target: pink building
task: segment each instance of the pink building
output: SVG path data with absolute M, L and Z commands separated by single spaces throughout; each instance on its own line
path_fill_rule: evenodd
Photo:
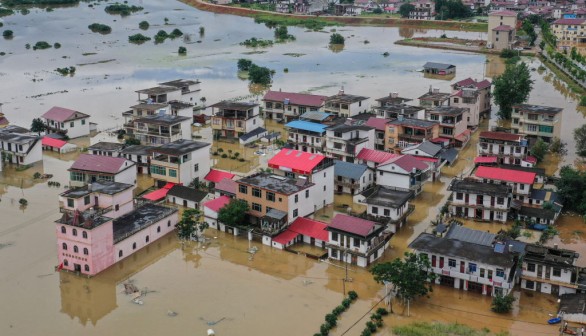
M 177 209 L 151 204 L 147 204 L 135 209 L 133 201 L 133 185 L 109 181 L 98 181 L 81 188 L 69 190 L 60 195 L 60 212 L 64 214 L 61 219 L 56 221 L 56 231 L 58 247 L 58 260 L 63 269 L 78 272 L 85 275 L 93 276 L 167 234 L 173 230 L 178 221 Z

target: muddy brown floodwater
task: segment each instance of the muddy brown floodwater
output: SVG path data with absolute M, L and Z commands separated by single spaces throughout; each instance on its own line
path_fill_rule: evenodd
M 328 32 L 312 32 L 292 26 L 288 31 L 298 39 L 290 44 L 278 44 L 262 53 L 237 45 L 248 37 L 272 38 L 273 31 L 246 18 L 201 12 L 178 2 L 156 0 L 143 3 L 144 13 L 123 18 L 105 15 L 100 3 L 55 9 L 51 12 L 32 8 L 29 15 L 18 14 L 3 18 L 4 26 L 16 32 L 14 39 L 1 41 L 0 51 L 8 53 L 0 58 L 0 102 L 9 121 L 24 126 L 55 104 L 88 113 L 103 132 L 93 137 L 73 140 L 81 148 L 102 140 L 115 140 L 111 131 L 122 124 L 120 113 L 135 103 L 134 91 L 177 78 L 200 78 L 207 103 L 233 98 L 258 101 L 262 93 L 237 77 L 236 61 L 243 56 L 275 70 L 272 88 L 331 95 L 343 85 L 346 92 L 379 98 L 397 90 L 403 96 L 415 99 L 432 86 L 448 92 L 450 81 L 425 78 L 416 71 L 427 61 L 455 63 L 458 67 L 455 79 L 492 77 L 504 71 L 504 64 L 498 57 L 393 45 L 394 41 L 404 37 L 447 35 L 482 40 L 486 34 L 404 28 L 366 27 L 336 27 L 348 39 L 343 50 L 328 50 Z M 91 279 L 53 271 L 56 263 L 55 219 L 59 218 L 57 199 L 69 179 L 67 170 L 79 153 L 61 154 L 44 152 L 43 161 L 22 172 L 8 165 L 0 175 L 0 325 L 0 335 L 136 335 L 141 334 L 202 335 L 211 327 L 220 335 L 310 335 L 318 331 L 323 319 L 343 298 L 345 267 L 278 250 L 212 230 L 207 230 L 208 243 L 182 247 L 172 234 Z M 393 304 L 395 313 L 387 318 L 380 335 L 391 335 L 391 326 L 419 321 L 457 322 L 518 335 L 554 335 L 557 328 L 543 324 L 556 307 L 553 296 L 516 291 L 515 311 L 503 317 L 490 312 L 490 298 L 435 285 L 433 294 L 412 304 L 410 318 L 398 301 Z M 446 167 L 438 180 L 428 183 L 413 203 L 417 208 L 404 228 L 391 239 L 392 248 L 385 252 L 382 262 L 401 256 L 416 235 L 427 230 L 448 197 L 446 190 L 452 177 L 470 173 L 478 139 L 478 131 L 452 167 Z M 584 123 L 584 115 L 576 109 L 577 98 L 547 70 L 531 71 L 536 85 L 529 102 L 563 107 L 560 137 L 568 143 L 569 155 L 563 158 L 548 157 L 543 167 L 552 174 L 562 165 L 576 161 L 570 130 Z M 366 270 L 349 265 L 346 290 L 356 290 L 361 298 L 343 315 L 332 335 L 340 335 L 357 323 L 346 335 L 359 335 L 366 321 L 361 317 L 384 296 L 383 289 Z M 238 153 L 244 162 L 214 155 L 209 158 L 216 167 L 244 175 L 265 166 L 275 152 L 275 146 L 248 148 L 234 142 L 216 141 L 211 150 Z M 584 222 L 578 217 L 564 214 L 559 221 L 560 236 L 550 242 L 584 253 Z M 126 43 L 128 35 L 140 32 L 151 36 L 159 29 L 180 28 L 190 38 L 138 46 Z M 328 222 L 337 213 L 364 212 L 364 205 L 354 204 L 348 195 L 336 195 L 335 203 L 316 213 L 314 218 Z M 143 305 L 134 304 L 123 292 L 123 283 L 130 283 L 147 292 Z M 103 36 L 86 31 L 88 17 L 112 26 L 112 34 Z M 24 44 L 42 40 L 61 43 L 63 48 L 40 51 L 26 50 Z M 193 127 L 194 139 L 213 141 L 210 127 Z M 78 65 L 75 77 L 57 76 L 53 68 Z M 49 187 L 46 180 L 32 180 L 34 172 L 50 174 L 62 187 Z M 503 226 L 468 222 L 464 225 L 494 232 Z M 137 193 L 152 186 L 150 177 L 139 177 Z M 286 135 L 282 125 L 268 120 L 265 128 Z M 145 32 L 138 30 L 138 21 L 149 20 L 152 28 Z M 185 43 L 189 55 L 179 58 L 174 51 Z M 481 131 L 497 124 L 496 118 L 482 124 Z M 532 68 L 539 69 L 539 60 L 526 58 Z M 259 249 L 254 256 L 247 252 L 252 245 Z M 19 206 L 20 198 L 28 199 L 28 207 Z M 205 26 L 205 36 L 196 34 L 200 26 Z

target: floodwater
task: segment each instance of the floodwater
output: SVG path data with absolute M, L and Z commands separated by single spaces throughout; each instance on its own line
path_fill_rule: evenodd
M 3 19 L 5 29 L 14 30 L 15 38 L 0 41 L 0 75 L 0 102 L 9 121 L 24 127 L 55 104 L 90 114 L 100 130 L 112 130 L 123 123 L 120 113 L 135 103 L 135 91 L 175 78 L 199 78 L 208 104 L 224 99 L 257 100 L 259 92 L 251 93 L 247 82 L 237 78 L 236 60 L 245 57 L 275 70 L 273 89 L 335 94 L 342 85 L 347 93 L 381 97 L 392 91 L 415 99 L 432 86 L 448 92 L 449 82 L 427 79 L 417 71 L 427 61 L 455 63 L 458 67 L 456 79 L 492 77 L 505 69 L 500 59 L 491 56 L 393 45 L 394 40 L 407 37 L 447 35 L 477 39 L 486 34 L 402 28 L 364 27 L 333 27 L 348 39 L 343 50 L 333 52 L 326 47 L 330 32 L 306 32 L 301 28 L 288 28 L 298 40 L 257 51 L 237 45 L 249 37 L 271 38 L 273 31 L 246 18 L 197 11 L 181 3 L 158 0 L 140 4 L 146 11 L 124 18 L 104 14 L 101 3 L 90 9 L 84 2 L 77 7 L 63 8 L 50 12 L 34 9 L 27 15 L 18 14 Z M 54 272 L 56 253 L 54 220 L 58 218 L 57 197 L 68 180 L 67 169 L 79 153 L 62 154 L 44 153 L 44 161 L 23 172 L 7 166 L 0 176 L 0 291 L 4 304 L 0 310 L 0 335 L 89 335 L 165 333 L 203 335 L 210 326 L 220 335 L 299 335 L 317 333 L 325 315 L 338 305 L 343 296 L 345 267 L 317 261 L 208 229 L 208 243 L 183 248 L 171 234 L 92 279 Z M 391 335 L 390 326 L 422 320 L 459 322 L 496 331 L 505 330 L 515 335 L 555 334 L 556 328 L 543 324 L 555 309 L 554 297 L 516 292 L 517 300 L 513 314 L 500 317 L 490 312 L 490 299 L 481 295 L 435 286 L 432 295 L 412 304 L 409 318 L 400 303 L 393 303 L 395 314 L 386 319 L 381 335 Z M 422 193 L 413 202 L 417 208 L 404 228 L 391 239 L 392 248 L 384 252 L 383 261 L 401 256 L 412 239 L 427 230 L 447 198 L 446 189 L 452 177 L 469 173 L 475 153 L 478 132 L 460 155 L 460 159 L 435 182 L 426 184 Z M 561 138 L 568 143 L 570 155 L 545 166 L 553 172 L 561 164 L 574 161 L 570 130 L 584 122 L 584 116 L 576 110 L 576 97 L 544 70 L 531 73 L 536 82 L 529 102 L 563 107 Z M 384 296 L 382 287 L 374 282 L 368 271 L 349 265 L 346 290 L 356 290 L 361 298 L 344 314 L 332 335 L 340 335 L 359 320 L 347 335 L 359 335 L 366 321 L 361 317 Z M 245 162 L 212 155 L 213 164 L 241 175 L 265 166 L 275 148 L 248 148 L 223 140 L 213 143 L 211 151 L 238 152 Z M 156 45 L 151 42 L 138 46 L 127 43 L 127 36 L 138 33 L 138 22 L 148 20 L 152 27 L 144 34 L 152 36 L 157 30 L 178 28 L 189 35 L 189 41 L 180 39 Z M 583 246 L 582 221 L 570 216 L 560 219 L 560 242 L 572 248 Z M 315 218 L 328 222 L 337 213 L 365 211 L 347 195 L 336 195 L 336 202 L 315 214 Z M 140 306 L 122 292 L 124 282 L 129 281 L 148 292 Z M 88 18 L 112 26 L 111 35 L 94 34 L 87 30 Z M 62 48 L 34 51 L 25 49 L 25 44 L 43 40 L 61 43 Z M 46 180 L 32 180 L 34 172 L 53 174 L 62 187 L 49 187 Z M 113 137 L 106 131 L 96 136 L 74 141 L 82 147 Z M 195 139 L 211 141 L 210 127 L 193 128 Z M 77 66 L 75 77 L 62 77 L 52 70 L 66 66 Z M 282 132 L 282 125 L 267 120 L 267 129 Z M 177 47 L 186 44 L 188 56 L 176 56 Z M 140 178 L 140 190 L 153 185 L 149 178 Z M 260 249 L 253 257 L 246 251 L 253 245 Z M 27 198 L 29 205 L 22 208 L 17 200 Z M 205 26 L 205 36 L 198 36 L 199 26 Z M 539 61 L 532 59 L 531 67 L 539 68 Z M 168 317 L 169 311 L 178 312 L 178 316 Z M 484 224 L 466 223 L 481 229 Z

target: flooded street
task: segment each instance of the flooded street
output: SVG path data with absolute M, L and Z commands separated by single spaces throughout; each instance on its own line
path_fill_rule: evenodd
M 393 45 L 400 38 L 446 34 L 466 38 L 484 38 L 486 34 L 402 28 L 364 27 L 327 27 L 328 32 L 307 32 L 302 28 L 289 27 L 297 41 L 254 51 L 238 44 L 249 37 L 272 39 L 273 31 L 247 18 L 202 12 L 178 2 L 158 0 L 139 4 L 146 9 L 141 13 L 122 18 L 104 13 L 102 4 L 56 9 L 52 13 L 33 8 L 28 15 L 18 14 L 3 18 L 4 28 L 14 30 L 14 39 L 0 41 L 0 85 L 0 104 L 10 123 L 28 127 L 31 121 L 56 104 L 90 114 L 100 130 L 113 130 L 124 122 L 120 114 L 136 102 L 136 91 L 173 78 L 201 79 L 202 95 L 208 105 L 223 99 L 258 100 L 261 96 L 251 93 L 247 82 L 237 78 L 236 61 L 243 57 L 275 70 L 272 89 L 334 95 L 342 85 L 347 93 L 379 98 L 393 91 L 415 100 L 432 86 L 448 93 L 450 82 L 424 78 L 418 71 L 426 61 L 457 63 L 456 79 L 492 77 L 505 69 L 499 57 Z M 43 161 L 22 172 L 6 166 L 0 177 L 0 291 L 4 304 L 0 309 L 0 335 L 97 335 L 142 334 L 203 335 L 210 326 L 220 335 L 309 335 L 317 333 L 325 315 L 343 300 L 344 267 L 310 259 L 208 229 L 208 244 L 187 246 L 184 250 L 172 233 L 92 279 L 54 272 L 57 261 L 54 219 L 59 219 L 58 198 L 70 178 L 67 170 L 79 153 L 59 154 L 45 151 Z M 549 313 L 556 311 L 553 296 L 515 292 L 518 298 L 513 314 L 503 316 L 490 313 L 490 298 L 436 285 L 430 299 L 423 298 L 412 305 L 410 318 L 397 301 L 393 305 L 396 314 L 387 317 L 381 335 L 391 335 L 390 326 L 418 321 L 447 321 L 519 335 L 554 335 L 558 329 L 545 324 Z M 382 262 L 401 256 L 412 239 L 429 228 L 448 196 L 446 190 L 452 177 L 470 173 L 478 139 L 477 131 L 454 165 L 444 169 L 439 180 L 427 184 L 413 203 L 416 207 L 406 226 L 391 239 L 392 248 L 385 252 Z M 563 107 L 560 137 L 568 144 L 569 155 L 563 159 L 549 158 L 544 166 L 550 174 L 575 159 L 571 129 L 584 123 L 584 115 L 576 110 L 577 98 L 546 70 L 532 71 L 535 84 L 529 103 Z M 361 298 L 343 315 L 331 335 L 341 335 L 385 295 L 367 270 L 350 266 L 346 290 L 356 290 Z M 250 148 L 226 141 L 215 141 L 210 151 L 238 152 L 245 162 L 210 155 L 214 166 L 242 176 L 266 165 L 276 147 Z M 580 217 L 563 216 L 559 221 L 560 236 L 551 241 L 586 255 L 586 229 Z M 127 36 L 141 32 L 152 37 L 160 29 L 170 31 L 177 27 L 190 37 L 156 45 L 151 41 L 139 46 L 127 43 Z M 364 205 L 354 204 L 348 195 L 336 195 L 336 202 L 313 215 L 316 219 L 329 222 L 336 213 L 364 212 Z M 122 289 L 127 280 L 148 292 L 142 305 L 135 305 Z M 347 38 L 343 51 L 333 52 L 327 48 L 330 29 L 335 29 Z M 87 29 L 88 19 L 113 27 L 110 35 L 93 34 Z M 25 44 L 44 40 L 62 45 L 61 49 L 27 50 Z M 106 131 L 94 137 L 74 140 L 81 148 L 112 137 Z M 211 127 L 193 127 L 193 135 L 199 140 L 212 142 Z M 49 187 L 46 180 L 33 180 L 34 172 L 50 174 L 62 187 Z M 72 65 L 78 68 L 74 77 L 62 77 L 53 69 Z M 471 222 L 466 225 L 495 232 L 503 226 Z M 283 125 L 267 120 L 266 129 L 284 134 Z M 141 176 L 137 193 L 153 185 L 150 178 Z M 366 321 L 362 320 L 346 335 L 359 335 Z M 137 27 L 142 19 L 152 24 L 146 33 Z M 182 44 L 188 48 L 187 56 L 177 56 L 176 51 Z M 497 123 L 493 118 L 481 125 L 481 131 Z M 530 68 L 539 68 L 540 61 L 529 58 Z M 252 257 L 247 251 L 252 244 L 260 250 Z M 28 199 L 28 207 L 19 206 L 20 198 Z M 200 26 L 206 27 L 204 36 L 198 36 Z

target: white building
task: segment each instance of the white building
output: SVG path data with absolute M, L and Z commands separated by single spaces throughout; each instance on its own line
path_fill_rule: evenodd
M 174 185 L 168 192 L 166 196 L 167 202 L 187 208 L 202 210 L 202 202 L 206 200 L 208 193 L 203 191 L 181 185 Z
M 338 117 L 343 117 L 348 118 L 363 112 L 369 111 L 370 109 L 369 97 L 358 96 L 354 95 L 345 94 L 343 88 L 337 94 L 329 97 L 325 101 L 324 112 L 334 115 Z
M 114 157 L 85 154 L 81 154 L 69 169 L 70 175 L 70 185 L 73 187 L 83 186 L 98 181 L 110 181 L 134 185 L 136 184 L 137 174 L 136 164 L 133 162 L 120 157 Z
M 210 170 L 210 162 L 209 143 L 189 140 L 178 140 L 153 149 L 150 164 L 150 172 L 157 185 L 161 187 L 168 182 L 185 185 L 188 185 L 195 181 L 203 181 Z
M 192 136 L 191 123 L 193 119 L 189 117 L 160 113 L 162 114 L 150 115 L 136 118 L 124 125 L 125 130 L 128 136 L 137 139 L 144 145 L 158 146 L 182 139 L 187 140 L 191 140 Z
M 264 119 L 260 118 L 260 106 L 255 103 L 227 101 L 222 101 L 211 106 L 212 114 L 211 125 L 215 138 L 238 138 L 246 134 L 254 131 L 255 129 L 264 127 Z
M 374 149 L 374 143 L 375 133 L 374 128 L 362 125 L 355 125 L 339 124 L 326 129 L 326 145 L 325 150 L 328 155 L 336 159 L 348 162 L 354 162 L 359 152 L 364 148 Z
M 483 80 L 479 82 L 470 78 L 468 78 L 452 84 L 452 94 L 450 97 L 450 106 L 462 108 L 467 108 L 469 112 L 467 116 L 467 123 L 469 127 L 475 127 L 479 125 L 481 117 L 488 118 L 491 110 L 491 82 L 487 80 Z
M 518 200 L 523 203 L 529 203 L 530 195 L 532 189 L 532 185 L 536 182 L 536 173 L 532 172 L 522 171 L 492 167 L 481 166 L 476 169 L 475 176 L 476 178 L 484 183 L 503 184 L 508 186 L 512 189 L 513 199 Z
M 576 293 L 578 286 L 578 268 L 574 265 L 579 256 L 575 251 L 570 250 L 560 249 L 555 246 L 553 248 L 540 245 L 528 244 L 525 248 L 525 255 L 523 259 L 521 279 L 521 288 L 525 289 L 559 296 L 570 293 Z
M 198 80 L 191 80 L 179 79 L 162 83 L 155 87 L 135 91 L 138 95 L 138 100 L 140 101 L 156 103 L 168 103 L 173 101 L 188 102 L 192 104 L 198 104 L 201 89 L 200 86 L 201 82 Z
M 203 205 L 204 221 L 212 228 L 225 232 L 234 233 L 233 231 L 227 229 L 225 225 L 218 221 L 218 214 L 221 208 L 225 206 L 230 202 L 231 198 L 224 196 L 219 196 L 221 197 L 204 202 Z
M 125 146 L 123 143 L 113 142 L 99 142 L 91 145 L 87 148 L 88 152 L 93 155 L 101 155 L 105 156 L 118 157 L 122 155 L 120 153 Z
M 512 195 L 511 187 L 505 185 L 484 183 L 470 179 L 453 179 L 448 189 L 453 192 L 452 198 L 449 204 L 449 213 L 458 217 L 470 218 L 483 221 L 493 221 L 506 222 L 508 218 L 508 213 L 511 207 Z
M 398 231 L 406 222 L 409 215 L 414 211 L 415 207 L 409 204 L 409 200 L 413 197 L 413 191 L 403 191 L 391 189 L 381 186 L 374 186 L 355 198 L 358 203 L 362 203 L 367 205 L 366 218 L 375 221 L 384 225 L 394 233 Z
M 42 160 L 42 142 L 39 136 L 29 134 L 27 129 L 12 125 L 9 125 L 3 128 L 0 128 L 0 150 L 2 157 L 0 160 L 0 172 L 2 169 L 3 161 L 18 165 L 28 165 Z
M 484 131 L 480 133 L 477 148 L 477 153 L 479 157 L 492 157 L 496 158 L 495 163 L 502 164 L 521 165 L 523 160 L 527 158 L 529 152 L 528 147 L 528 142 L 523 134 L 516 134 L 501 132 L 496 132 Z
M 416 194 L 420 193 L 422 189 L 422 185 L 428 180 L 430 167 L 427 163 L 425 163 L 410 155 L 400 155 L 390 159 L 387 161 L 378 165 L 376 175 L 376 184 L 400 190 L 408 191 L 411 190 Z
M 155 148 L 154 146 L 138 145 L 132 145 L 121 150 L 120 155 L 121 156 L 133 162 L 137 165 L 137 170 L 138 174 L 150 174 L 150 160 L 152 153 Z
M 355 195 L 359 194 L 374 184 L 374 171 L 366 165 L 346 162 L 338 160 L 334 160 L 334 177 L 335 193 L 346 193 L 354 196 Z
M 47 133 L 59 133 L 65 135 L 70 138 L 75 138 L 90 135 L 90 124 L 89 120 L 90 116 L 84 113 L 60 107 L 52 107 L 49 111 L 45 112 L 41 117 L 44 121 L 47 128 Z
M 273 91 L 269 90 L 263 97 L 264 107 L 264 115 L 266 119 L 286 120 L 287 121 L 298 119 L 302 115 L 307 112 L 315 112 L 321 110 L 327 97 L 326 96 L 278 91 Z

